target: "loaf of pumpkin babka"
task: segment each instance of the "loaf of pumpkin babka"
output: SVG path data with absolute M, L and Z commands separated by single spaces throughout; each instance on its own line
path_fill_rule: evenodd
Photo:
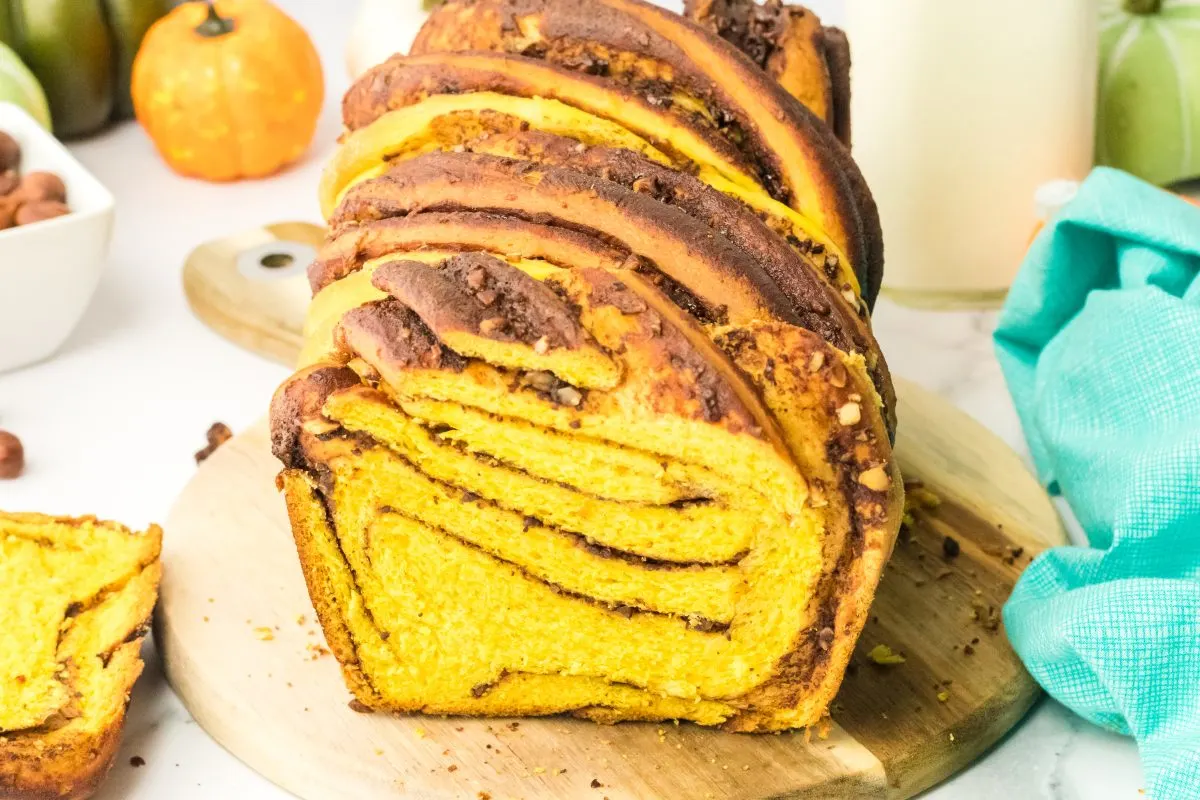
M 329 238 L 308 272 L 313 291 L 301 367 L 277 392 L 271 409 L 272 447 L 284 466 L 280 480 L 311 598 L 352 693 L 372 710 L 445 714 L 534 715 L 568 712 L 601 721 L 681 719 L 743 731 L 780 730 L 818 722 L 838 688 L 899 525 L 903 489 L 891 452 L 896 399 L 868 318 L 883 266 L 877 216 L 859 172 L 829 127 L 736 47 L 701 25 L 635 0 L 452 0 L 434 12 L 409 56 L 397 56 L 364 75 L 345 96 L 345 135 L 320 187 Z

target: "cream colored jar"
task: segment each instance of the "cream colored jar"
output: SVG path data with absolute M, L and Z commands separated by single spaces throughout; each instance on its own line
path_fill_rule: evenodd
M 1096 0 L 847 0 L 847 28 L 852 51 L 854 153 L 878 202 L 883 223 L 886 259 L 884 291 L 896 300 L 920 306 L 955 307 L 998 304 L 1008 290 L 1037 222 L 1035 195 L 1041 185 L 1057 179 L 1081 180 L 1092 167 L 1098 43 Z

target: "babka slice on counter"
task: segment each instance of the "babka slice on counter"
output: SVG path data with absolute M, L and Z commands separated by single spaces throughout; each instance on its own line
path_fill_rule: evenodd
M 0 512 L 0 691 L 0 798 L 83 798 L 91 795 L 107 774 L 118 749 L 131 689 L 142 670 L 141 643 L 148 631 L 160 579 L 161 530 L 155 527 L 141 534 L 90 518 L 61 518 L 42 515 Z
M 432 16 L 413 57 L 396 57 L 361 78 L 345 97 L 346 136 L 321 185 L 330 234 L 309 273 L 313 291 L 301 368 L 277 392 L 271 409 L 272 447 L 284 466 L 280 479 L 310 595 L 351 690 L 363 705 L 383 711 L 492 715 L 574 714 L 600 721 L 683 719 L 739 731 L 779 731 L 819 722 L 838 688 L 899 526 L 903 485 L 891 454 L 895 395 L 862 298 L 874 279 L 869 203 L 828 128 L 737 49 L 697 24 L 629 0 L 451 1 Z M 776 185 L 762 178 L 800 152 L 821 157 Z M 750 109 L 741 100 L 766 85 L 772 97 Z M 502 52 L 449 52 L 449 42 Z M 647 69 L 662 99 L 646 99 Z M 597 24 L 582 25 L 581 10 L 595 8 Z M 513 30 L 531 40 L 517 49 Z M 702 61 L 717 52 L 725 66 Z

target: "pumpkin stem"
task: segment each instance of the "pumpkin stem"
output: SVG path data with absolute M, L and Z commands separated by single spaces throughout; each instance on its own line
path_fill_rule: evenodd
M 1123 6 L 1125 11 L 1132 14 L 1143 15 L 1158 14 L 1161 10 L 1162 0 L 1123 0 Z
M 196 33 L 207 38 L 216 38 L 233 32 L 235 28 L 235 23 L 233 19 L 220 17 L 213 2 L 208 0 L 207 5 L 208 16 L 200 25 L 195 28 Z

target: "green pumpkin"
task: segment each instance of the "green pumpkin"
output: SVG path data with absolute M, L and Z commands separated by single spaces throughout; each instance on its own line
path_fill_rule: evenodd
M 56 134 L 63 138 L 84 135 L 98 130 L 112 119 L 132 117 L 129 83 L 132 62 L 146 30 L 172 7 L 172 0 L 0 0 L 0 41 L 12 48 L 38 78 L 48 98 Z
M 1101 0 L 1101 60 L 1097 136 L 1097 160 L 1102 164 L 1123 169 L 1161 186 L 1200 176 L 1200 0 Z

